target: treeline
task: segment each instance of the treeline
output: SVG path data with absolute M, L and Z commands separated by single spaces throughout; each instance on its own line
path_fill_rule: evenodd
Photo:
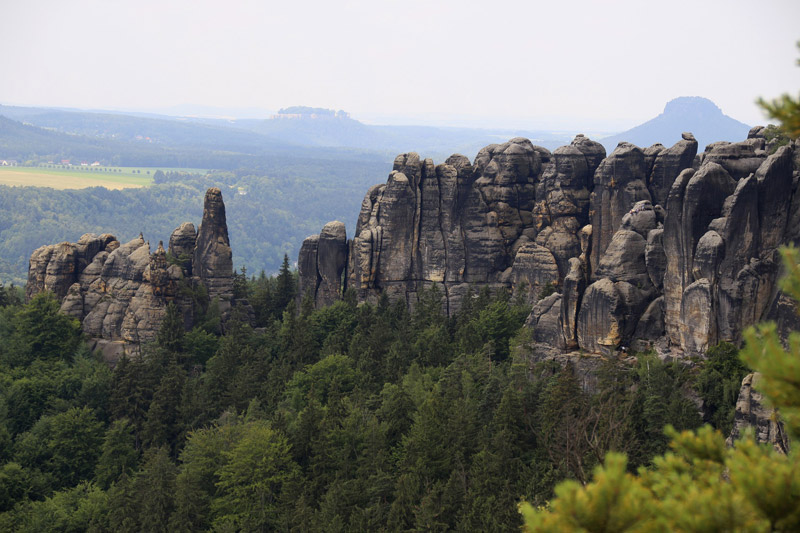
M 352 233 L 364 191 L 389 171 L 377 160 L 322 159 L 296 160 L 280 157 L 259 168 L 212 172 L 204 176 L 171 171 L 158 179 L 159 184 L 139 189 L 108 190 L 100 187 L 77 190 L 56 190 L 45 188 L 0 186 L 0 282 L 25 283 L 30 253 L 40 246 L 66 241 L 75 242 L 85 233 L 112 233 L 123 242 L 136 237 L 141 231 L 154 247 L 159 240 L 168 241 L 170 233 L 183 222 L 189 221 L 200 224 L 204 194 L 208 187 L 217 186 L 222 189 L 227 211 L 227 218 L 235 265 L 256 272 L 263 268 L 270 272 L 277 272 L 285 253 L 295 258 L 304 237 L 319 231 L 324 224 L 332 220 L 343 220 Z
M 256 330 L 243 322 L 241 310 L 236 308 L 222 335 L 218 319 L 184 333 L 177 310 L 170 306 L 156 342 L 145 347 L 141 358 L 121 360 L 113 372 L 85 347 L 77 321 L 58 313 L 58 302 L 45 293 L 22 306 L 10 291 L 0 317 L 0 531 L 196 531 L 215 530 L 372 531 L 425 530 L 506 531 L 522 525 L 516 508 L 520 498 L 540 505 L 551 499 L 555 483 L 568 477 L 583 482 L 608 449 L 628 452 L 631 470 L 665 450 L 664 424 L 693 429 L 704 422 L 691 395 L 703 399 L 706 419 L 724 430 L 729 427 L 735 395 L 729 393 L 744 371 L 730 346 L 717 348 L 706 365 L 692 368 L 641 354 L 634 363 L 608 360 L 597 371 L 597 383 L 588 390 L 579 366 L 531 362 L 524 322 L 528 308 L 505 294 L 472 293 L 458 316 L 445 317 L 438 288 L 423 292 L 413 311 L 384 297 L 374 304 L 357 305 L 351 293 L 330 307 L 315 311 L 308 297 L 296 309 L 296 279 L 285 262 L 278 277 L 236 275 L 236 293 L 250 297 L 258 321 Z

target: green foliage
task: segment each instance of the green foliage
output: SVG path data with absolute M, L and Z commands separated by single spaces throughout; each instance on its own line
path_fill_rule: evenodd
M 541 289 L 538 296 L 538 300 L 543 299 L 551 295 L 556 292 L 556 288 L 552 282 L 548 281 Z
M 126 419 L 120 419 L 113 422 L 105 434 L 100 454 L 95 469 L 95 480 L 101 488 L 107 489 L 124 475 L 131 475 L 135 470 L 140 455 L 135 448 L 135 440 L 130 422 Z
M 37 295 L 12 316 L 10 322 L 11 331 L 8 340 L 0 349 L 0 362 L 12 366 L 26 366 L 31 364 L 37 359 L 54 360 L 58 358 L 70 362 L 82 339 L 82 332 L 78 320 L 59 313 L 59 304 L 54 295 L 48 292 L 44 292 Z
M 697 389 L 703 399 L 705 419 L 724 434 L 729 434 L 733 424 L 736 402 L 742 380 L 748 372 L 748 368 L 742 363 L 738 355 L 738 349 L 730 343 L 721 343 L 708 350 L 707 357 L 699 374 L 696 383 Z
M 696 408 L 684 394 L 695 385 L 689 367 L 644 355 L 633 365 L 613 360 L 595 369 L 597 380 L 588 380 L 582 363 L 564 368 L 555 362 L 532 364 L 522 347 L 511 347 L 525 337 L 520 328 L 529 310 L 520 299 L 486 290 L 466 295 L 461 313 L 450 318 L 443 309 L 441 288 L 433 285 L 420 291 L 412 309 L 383 297 L 376 302 L 357 305 L 352 295 L 322 310 L 307 300 L 297 307 L 296 278 L 286 259 L 281 275 L 250 278 L 246 289 L 253 299 L 261 293 L 261 327 L 253 331 L 234 307 L 224 329 L 202 286 L 186 293 L 207 319 L 205 324 L 185 333 L 174 307 L 154 343 L 144 347 L 140 356 L 120 359 L 112 373 L 79 342 L 71 359 L 59 356 L 16 358 L 26 364 L 0 365 L 0 530 L 46 527 L 124 531 L 276 530 L 347 531 L 414 530 L 507 531 L 523 524 L 516 505 L 520 498 L 541 505 L 552 499 L 555 486 L 564 478 L 586 483 L 608 452 L 627 452 L 625 473 L 643 464 L 657 470 L 668 442 L 661 430 L 666 423 L 685 429 L 700 424 Z M 13 332 L 15 317 L 25 309 L 11 305 L 0 311 L 0 332 Z M 735 371 L 728 354 L 709 357 L 710 367 L 726 375 Z M 683 452 L 719 462 L 719 456 L 685 442 Z M 22 338 L 11 354 L 24 353 L 34 336 Z M 57 321 L 61 315 L 50 309 L 44 316 Z M 62 354 L 63 346 L 53 345 L 52 354 Z
M 781 128 L 790 138 L 795 139 L 800 137 L 800 97 L 794 98 L 790 94 L 786 93 L 777 98 L 767 102 L 764 98 L 759 98 L 757 102 L 760 107 L 767 113 L 769 117 L 778 120 L 781 124 Z M 800 49 L 800 41 L 796 44 Z M 800 58 L 797 63 L 800 65 Z
M 585 486 L 567 481 L 556 487 L 556 497 L 547 509 L 536 509 L 526 502 L 520 506 L 527 531 L 795 531 L 800 528 L 800 455 L 794 450 L 785 456 L 770 445 L 757 445 L 751 434 L 736 442 L 735 447 L 727 448 L 722 434 L 708 426 L 680 433 L 668 425 L 666 433 L 671 440 L 672 451 L 653 459 L 651 469 L 640 468 L 636 477 L 627 471 L 625 455 L 607 454 L 603 466 L 597 468 L 592 481 Z M 780 343 L 773 323 L 747 329 L 741 357 L 747 363 L 763 375 L 756 386 L 779 409 L 787 429 L 796 439 L 800 432 L 800 332 L 791 333 L 788 350 Z M 730 347 L 721 346 L 712 351 L 703 384 L 713 375 L 732 376 L 744 370 L 731 359 Z M 788 274 L 782 288 L 796 298 L 800 298 L 800 253 L 791 247 L 783 252 Z M 717 413 L 726 398 L 712 389 L 707 395 L 718 402 Z
M 790 334 L 788 340 L 788 350 L 784 348 L 777 333 L 775 324 L 767 323 L 747 330 L 744 335 L 746 346 L 741 356 L 744 362 L 761 373 L 762 378 L 758 386 L 759 390 L 776 406 L 780 408 L 780 413 L 786 428 L 794 440 L 800 438 L 800 384 L 800 332 L 795 331 Z M 787 274 L 781 286 L 785 292 L 800 302 L 800 249 L 792 247 L 784 250 L 783 256 Z
M 230 451 L 223 452 L 224 465 L 218 470 L 220 495 L 211 505 L 217 516 L 214 522 L 216 528 L 250 531 L 269 531 L 280 527 L 281 506 L 286 508 L 291 501 L 292 485 L 298 481 L 299 473 L 297 466 L 291 460 L 288 444 L 285 438 L 262 422 L 254 422 L 246 425 L 240 439 Z

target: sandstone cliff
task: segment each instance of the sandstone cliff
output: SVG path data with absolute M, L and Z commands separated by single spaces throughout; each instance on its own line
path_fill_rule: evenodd
M 704 354 L 708 347 L 722 341 L 739 342 L 743 328 L 766 318 L 792 320 L 791 306 L 776 288 L 779 269 L 778 246 L 800 238 L 800 148 L 796 145 L 782 147 L 769 156 L 762 128 L 753 128 L 745 141 L 713 143 L 698 155 L 698 143 L 689 132 L 671 148 L 655 145 L 645 149 L 623 142 L 608 156 L 601 145 L 582 136 L 552 153 L 521 138 L 482 149 L 473 161 L 455 154 L 439 165 L 412 152 L 398 156 L 386 183 L 374 186 L 366 193 L 353 237 L 347 240 L 343 223 L 334 222 L 304 242 L 299 255 L 301 293 L 310 291 L 318 307 L 332 303 L 347 287 L 355 291 L 360 301 L 374 301 L 382 292 L 413 307 L 419 289 L 438 283 L 443 289 L 447 312 L 457 312 L 470 285 L 525 291 L 532 310 L 528 321 L 536 341 L 553 350 L 609 354 L 632 345 L 638 348 L 656 346 L 661 353 L 679 357 Z
M 205 286 L 210 299 L 217 299 L 223 314 L 230 308 L 232 301 L 232 266 L 224 203 L 219 189 L 211 188 L 206 193 L 202 223 L 197 233 L 193 224 L 185 222 L 171 234 L 168 250 L 174 261 L 168 261 L 167 252 L 160 241 L 154 253 L 142 235 L 123 245 L 112 235 L 84 234 L 78 242 L 44 246 L 34 251 L 31 257 L 26 294 L 28 298 L 42 291 L 50 290 L 62 301 L 61 310 L 81 320 L 85 332 L 103 352 L 108 360 L 113 361 L 124 353 L 136 352 L 141 343 L 154 340 L 170 302 L 174 302 L 184 314 L 186 328 L 191 327 L 194 318 L 191 299 L 179 290 L 181 284 L 187 287 Z

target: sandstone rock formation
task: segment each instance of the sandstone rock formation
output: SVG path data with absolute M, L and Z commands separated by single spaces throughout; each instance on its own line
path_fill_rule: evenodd
M 122 245 L 111 235 L 84 234 L 77 243 L 65 243 L 40 247 L 31 256 L 26 294 L 28 298 L 45 290 L 54 292 L 62 301 L 61 310 L 81 320 L 85 332 L 111 362 L 125 353 L 136 353 L 141 344 L 155 339 L 169 302 L 174 302 L 184 314 L 186 327 L 191 328 L 193 307 L 190 299 L 179 292 L 179 283 L 185 283 L 190 287 L 204 284 L 210 298 L 217 298 L 222 312 L 230 308 L 232 296 L 232 280 L 231 251 L 228 238 L 225 210 L 220 190 L 212 187 L 206 194 L 202 225 L 196 234 L 193 224 L 185 223 L 175 230 L 169 240 L 170 261 L 161 241 L 152 254 L 150 245 L 142 235 Z
M 764 405 L 762 394 L 756 390 L 760 376 L 759 372 L 745 376 L 737 400 L 733 427 L 727 441 L 728 446 L 732 446 L 747 428 L 752 428 L 755 433 L 756 442 L 772 444 L 776 450 L 785 454 L 789 452 L 790 440 L 777 416 L 775 410 Z
M 470 286 L 525 292 L 532 311 L 528 321 L 536 342 L 554 349 L 609 354 L 627 346 L 656 346 L 674 356 L 703 355 L 708 347 L 721 341 L 740 342 L 743 328 L 772 315 L 781 317 L 785 330 L 793 324 L 787 301 L 777 288 L 779 245 L 800 240 L 800 149 L 795 145 L 779 148 L 769 156 L 762 130 L 754 128 L 745 142 L 713 144 L 697 155 L 698 143 L 690 132 L 671 148 L 657 144 L 645 149 L 623 142 L 606 158 L 604 147 L 579 134 L 570 145 L 551 152 L 520 138 L 481 149 L 473 162 L 456 154 L 439 165 L 412 152 L 398 156 L 386 183 L 372 187 L 364 198 L 353 238 L 347 241 L 343 225 L 333 222 L 304 242 L 299 259 L 302 292 L 311 291 L 318 307 L 332 303 L 346 287 L 354 290 L 361 301 L 374 301 L 381 292 L 412 305 L 421 289 L 435 283 L 443 289 L 445 310 L 455 314 Z

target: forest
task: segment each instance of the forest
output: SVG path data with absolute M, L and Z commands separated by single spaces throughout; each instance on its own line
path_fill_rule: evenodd
M 284 253 L 296 258 L 301 241 L 331 220 L 342 220 L 352 232 L 364 191 L 391 168 L 378 159 L 331 159 L 322 156 L 303 160 L 277 157 L 260 167 L 197 174 L 154 171 L 155 185 L 139 189 L 110 190 L 100 187 L 77 190 L 57 190 L 46 188 L 0 186 L 0 282 L 25 284 L 30 254 L 39 246 L 67 241 L 75 242 L 85 233 L 112 233 L 123 243 L 135 238 L 141 231 L 154 247 L 160 239 L 167 243 L 171 232 L 185 221 L 199 224 L 202 213 L 202 198 L 206 189 L 213 186 L 221 187 L 227 208 L 230 239 L 234 252 L 234 265 L 256 273 L 262 268 L 271 273 L 278 272 Z
M 739 383 L 746 370 L 731 344 L 710 349 L 707 360 L 691 363 L 663 362 L 648 352 L 603 362 L 593 382 L 575 365 L 536 361 L 530 352 L 524 298 L 479 291 L 470 294 L 458 316 L 443 315 L 440 289 L 426 289 L 412 311 L 383 297 L 374 304 L 357 305 L 352 293 L 330 307 L 316 310 L 308 297 L 297 306 L 296 278 L 286 257 L 277 276 L 235 274 L 235 296 L 248 298 L 255 310 L 256 328 L 246 324 L 237 308 L 223 328 L 215 302 L 197 300 L 203 316 L 194 329 L 185 332 L 176 309 L 170 306 L 156 341 L 143 347 L 143 358 L 122 359 L 113 371 L 89 349 L 78 322 L 58 312 L 58 302 L 46 292 L 23 304 L 16 289 L 6 286 L 0 295 L 0 389 L 0 531 L 393 531 L 408 530 L 507 531 L 522 526 L 518 502 L 547 505 L 559 480 L 587 483 L 609 449 L 628 453 L 630 470 L 648 466 L 668 448 L 664 425 L 688 430 L 707 423 L 725 433 L 730 430 Z

